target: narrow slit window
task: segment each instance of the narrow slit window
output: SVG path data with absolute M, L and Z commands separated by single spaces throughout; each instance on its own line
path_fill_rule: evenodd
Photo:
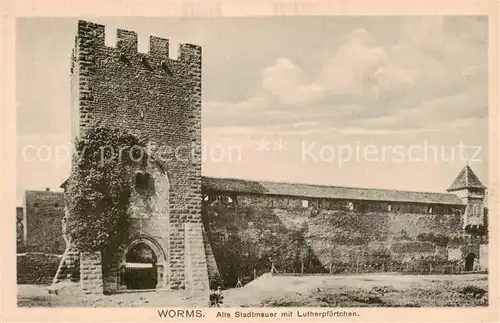
M 348 209 L 349 211 L 353 211 L 354 210 L 354 206 L 353 202 L 348 202 Z

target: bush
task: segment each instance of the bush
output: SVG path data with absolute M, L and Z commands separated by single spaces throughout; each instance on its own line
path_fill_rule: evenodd
M 36 284 L 47 285 L 51 283 L 56 273 L 61 257 L 57 255 L 38 253 L 17 254 L 17 284 Z
M 473 285 L 468 285 L 462 288 L 461 288 L 459 292 L 462 294 L 467 295 L 472 295 L 473 297 L 480 298 L 487 294 L 487 291 L 483 289 Z

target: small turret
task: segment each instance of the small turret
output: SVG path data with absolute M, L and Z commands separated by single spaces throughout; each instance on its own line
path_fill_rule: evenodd
M 478 177 L 472 170 L 469 165 L 466 165 L 459 174 L 452 184 L 447 190 L 449 192 L 453 192 L 459 196 L 467 206 L 464 215 L 463 228 L 467 231 L 471 229 L 476 230 L 484 226 L 484 204 L 486 193 L 486 186 L 484 186 Z

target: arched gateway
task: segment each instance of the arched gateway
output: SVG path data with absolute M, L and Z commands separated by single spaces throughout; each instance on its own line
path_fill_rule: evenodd
M 163 289 L 166 287 L 167 275 L 167 263 L 165 254 L 160 245 L 150 238 L 142 237 L 133 241 L 123 252 L 120 265 L 119 284 L 121 290 L 140 290 Z
M 475 264 L 477 256 L 473 253 L 469 253 L 465 258 L 465 271 L 473 271 L 475 268 Z

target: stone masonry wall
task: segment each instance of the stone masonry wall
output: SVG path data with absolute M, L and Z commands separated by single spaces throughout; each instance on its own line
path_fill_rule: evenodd
M 428 209 L 425 205 L 418 207 L 407 206 L 401 207 L 399 212 L 386 210 L 377 212 L 342 209 L 340 200 L 323 200 L 311 201 L 307 207 L 303 207 L 302 198 L 271 196 L 217 193 L 219 201 L 206 200 L 203 209 L 204 223 L 209 228 L 210 242 L 222 276 L 226 284 L 233 288 L 237 278 L 252 279 L 254 268 L 259 275 L 270 270 L 271 260 L 280 272 L 300 272 L 304 263 L 304 273 L 319 273 L 324 272 L 341 273 L 387 271 L 438 272 L 454 269 L 462 270 L 464 257 L 470 252 L 474 252 L 485 237 L 464 234 L 462 228 L 462 207 L 441 207 L 451 212 L 434 214 L 419 212 Z M 449 249 L 459 248 L 460 254 L 458 261 L 448 260 Z
M 17 253 L 19 253 L 24 251 L 24 211 L 23 207 L 16 207 L 16 243 Z
M 178 60 L 169 58 L 168 40 L 156 37 L 149 38 L 149 53 L 139 53 L 137 49 L 138 40 L 135 32 L 118 29 L 117 34 L 117 43 L 115 47 L 105 46 L 105 26 L 79 20 L 72 65 L 73 125 L 81 132 L 96 122 L 114 127 L 120 127 L 126 129 L 148 143 L 152 155 L 159 156 L 168 168 L 166 172 L 170 183 L 168 233 L 169 275 L 172 289 L 183 287 L 184 277 L 184 223 L 201 223 L 201 72 L 201 47 L 185 43 L 180 46 Z
M 208 271 L 205 251 L 204 248 L 203 231 L 201 223 L 186 223 L 185 228 L 185 254 L 186 290 L 195 295 L 199 295 L 208 297 L 209 283 Z
M 56 254 L 62 254 L 65 249 L 65 242 L 62 236 L 62 219 L 64 216 L 64 203 L 63 194 L 59 192 L 41 191 L 26 191 L 25 195 L 24 206 L 26 214 L 25 228 L 26 232 L 26 238 L 25 245 L 30 252 L 40 252 Z
M 101 254 L 98 252 L 94 253 L 80 253 L 80 281 L 82 290 L 86 293 L 91 294 L 103 294 L 103 280 L 102 273 Z
M 78 251 L 69 251 L 66 255 L 64 262 L 57 278 L 59 280 L 70 279 L 73 281 L 78 281 L 80 277 L 80 255 Z
M 481 270 L 487 270 L 488 268 L 489 263 L 488 262 L 488 245 L 486 244 L 482 244 L 481 246 L 480 244 L 479 257 L 479 266 Z

